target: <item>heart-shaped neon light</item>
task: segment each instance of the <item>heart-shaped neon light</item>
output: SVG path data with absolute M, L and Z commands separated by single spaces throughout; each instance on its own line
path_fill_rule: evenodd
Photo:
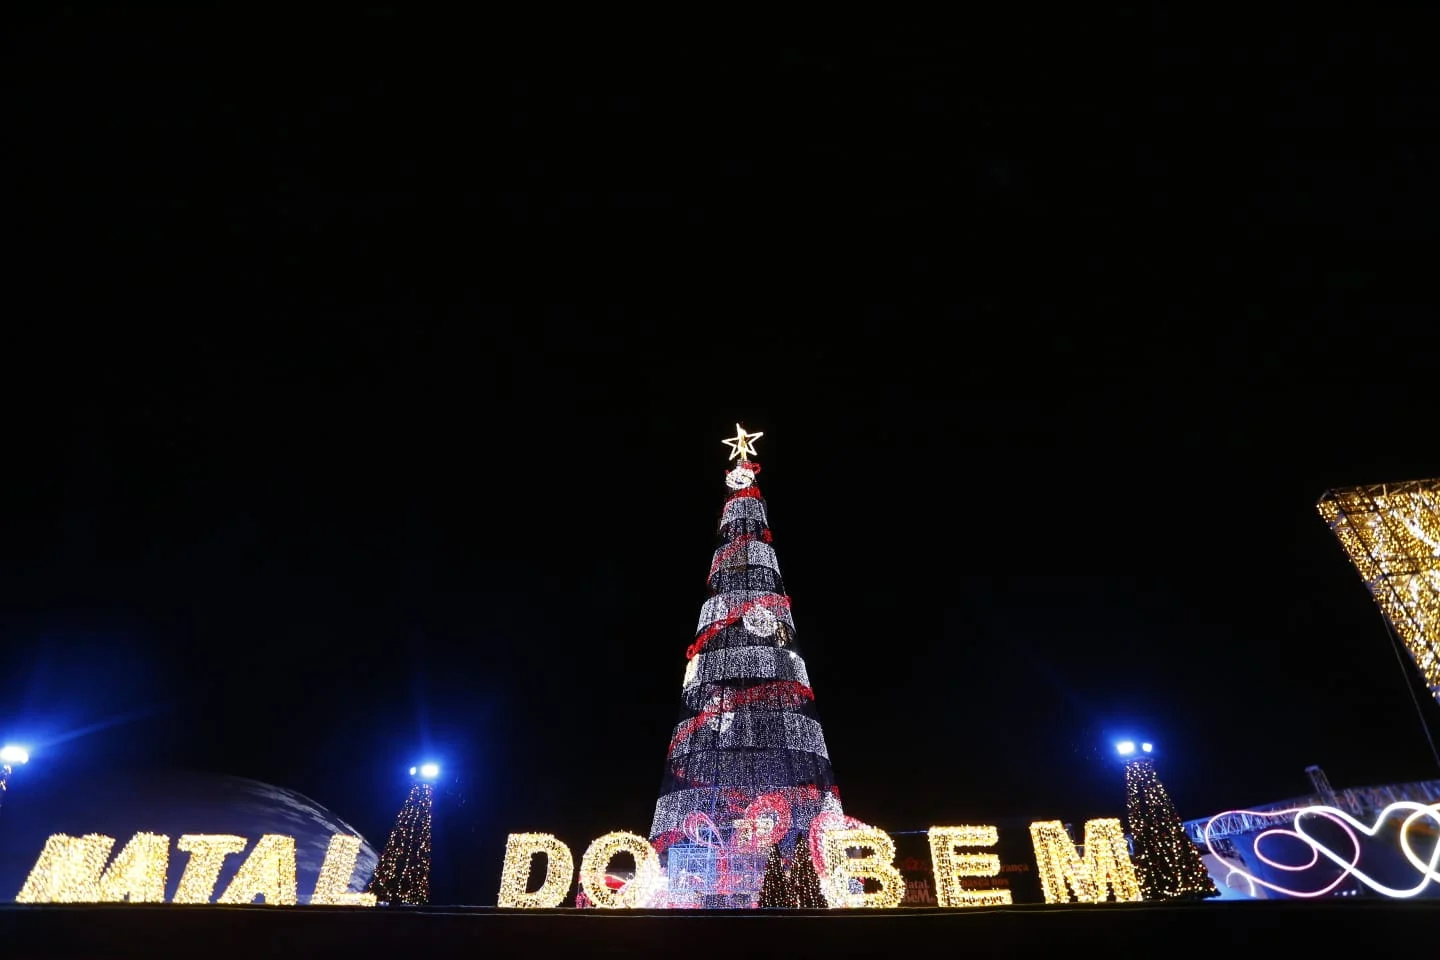
M 1230 874 L 1244 877 L 1253 886 L 1258 885 L 1284 895 L 1300 898 L 1313 898 L 1328 894 L 1351 875 L 1376 892 L 1393 899 L 1417 896 L 1432 880 L 1440 884 L 1440 841 L 1436 842 L 1427 863 L 1414 851 L 1409 834 L 1416 821 L 1423 817 L 1433 820 L 1440 827 L 1440 803 L 1427 805 L 1412 801 L 1397 801 L 1384 808 L 1370 825 L 1365 825 L 1343 810 L 1328 806 L 1316 805 L 1277 811 L 1228 811 L 1208 820 L 1202 835 L 1210 854 L 1223 860 L 1211 843 L 1210 826 L 1217 819 L 1232 813 L 1242 813 L 1260 817 L 1293 816 L 1290 828 L 1279 827 L 1261 832 L 1254 840 L 1254 850 L 1257 857 L 1271 867 L 1290 872 L 1299 872 L 1315 866 L 1322 855 L 1342 868 L 1342 872 L 1333 882 L 1316 891 L 1295 891 L 1264 880 L 1238 867 L 1231 869 Z M 1422 876 L 1416 886 L 1404 889 L 1388 887 L 1358 868 L 1361 850 L 1359 834 L 1372 839 L 1394 813 L 1407 810 L 1412 812 L 1400 824 L 1398 837 L 1400 849 L 1407 860 Z M 1302 821 L 1307 816 L 1323 817 L 1339 825 L 1353 843 L 1354 851 L 1352 858 L 1341 857 L 1305 830 Z M 1283 864 L 1266 857 L 1261 849 L 1262 841 L 1271 836 L 1290 836 L 1310 846 L 1311 860 L 1305 864 Z

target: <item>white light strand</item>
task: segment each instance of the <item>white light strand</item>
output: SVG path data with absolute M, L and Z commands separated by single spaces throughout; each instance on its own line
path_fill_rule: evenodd
M 747 750 L 694 750 L 687 755 L 685 766 L 692 773 L 691 782 L 714 783 L 720 785 L 746 785 L 744 792 L 751 792 L 750 784 L 793 781 L 797 768 L 802 768 L 807 758 L 817 758 L 814 763 L 828 766 L 828 762 L 817 754 L 774 748 L 756 748 Z
M 811 685 L 804 659 L 791 650 L 770 646 L 748 646 L 744 647 L 726 647 L 699 654 L 689 662 L 696 665 L 692 682 L 687 682 L 686 686 L 740 679 L 793 680 L 807 687 Z
M 779 713 L 771 711 L 741 711 L 734 714 L 724 729 L 703 727 L 682 738 L 680 734 L 690 726 L 689 720 L 678 724 L 673 735 L 679 740 L 673 756 L 680 756 L 703 750 L 733 750 L 762 748 L 795 750 L 829 758 L 821 724 L 811 718 L 797 713 Z
M 711 569 L 717 572 L 744 567 L 765 567 L 779 573 L 778 559 L 774 550 L 770 545 L 759 540 L 751 540 L 740 544 L 724 543 L 717 548 L 712 559 Z
M 789 607 L 788 598 L 770 591 L 758 591 L 738 590 L 718 594 L 706 601 L 702 607 L 696 629 L 697 634 L 714 624 L 727 619 L 738 618 L 747 604 L 758 600 L 770 607 L 780 621 L 784 622 L 793 630 L 794 626 Z
M 739 520 L 750 520 L 768 526 L 767 512 L 764 502 L 756 497 L 749 496 L 734 498 L 728 501 L 724 507 L 720 526 Z

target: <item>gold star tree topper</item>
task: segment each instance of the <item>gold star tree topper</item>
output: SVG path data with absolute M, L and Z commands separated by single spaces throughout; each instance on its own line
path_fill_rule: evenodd
M 757 455 L 753 442 L 763 436 L 763 432 L 748 433 L 738 422 L 736 428 L 737 433 L 735 437 L 723 440 L 722 443 L 730 446 L 732 451 L 729 459 L 744 458 Z

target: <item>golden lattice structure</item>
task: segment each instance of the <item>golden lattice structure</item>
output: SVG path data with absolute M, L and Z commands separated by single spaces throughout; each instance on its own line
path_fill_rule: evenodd
M 1317 508 L 1340 542 L 1387 619 L 1409 651 L 1433 695 L 1440 701 L 1440 479 L 1344 488 L 1329 491 L 1317 502 Z

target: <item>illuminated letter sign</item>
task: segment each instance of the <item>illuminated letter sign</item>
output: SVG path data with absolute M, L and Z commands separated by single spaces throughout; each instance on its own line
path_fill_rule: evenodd
M 375 893 L 351 892 L 348 889 L 362 841 L 359 837 L 336 834 L 331 839 L 310 900 L 311 905 L 326 905 L 374 907 L 377 899 Z
M 176 903 L 209 903 L 211 898 L 226 856 L 242 852 L 247 842 L 243 837 L 228 835 L 187 835 L 180 836 L 177 846 L 179 850 L 190 854 L 172 901 Z
M 105 835 L 89 834 L 77 838 L 61 834 L 50 837 L 16 898 L 21 903 L 72 902 L 163 902 L 168 855 L 168 837 L 142 832 L 135 835 L 107 867 L 106 862 L 116 840 Z
M 941 907 L 974 907 L 1012 904 L 1012 895 L 1008 889 L 968 890 L 962 886 L 962 877 L 996 877 L 1000 871 L 1000 859 L 993 853 L 960 853 L 962 847 L 993 847 L 998 841 L 998 830 L 993 826 L 966 826 L 952 827 L 930 827 L 928 837 L 936 886 L 936 900 Z
M 898 907 L 904 897 L 905 885 L 902 875 L 894 865 L 895 847 L 892 839 L 882 830 L 871 826 L 852 829 L 831 829 L 823 833 L 826 897 L 831 907 L 858 908 L 885 908 Z M 867 879 L 879 882 L 880 891 L 872 893 L 863 892 L 863 881 Z M 848 853 L 853 848 L 870 848 L 870 855 L 853 858 Z
M 512 908 L 553 908 L 559 906 L 568 890 L 574 873 L 573 854 L 567 846 L 552 835 L 533 833 L 509 834 L 507 843 L 497 906 Z M 533 858 L 538 855 L 546 856 L 546 873 L 540 888 L 533 892 L 526 891 Z
M 295 852 L 293 837 L 269 834 L 261 837 L 217 902 L 223 904 L 252 904 L 258 896 L 267 905 L 292 905 L 297 902 L 296 887 Z
M 1142 897 L 1134 867 L 1128 853 L 1122 828 L 1119 819 L 1099 819 L 1086 822 L 1084 830 L 1085 853 L 1082 857 L 1059 821 L 1034 822 L 1030 828 L 1042 890 L 1048 903 L 1070 903 L 1067 884 L 1076 901 L 1084 903 L 1104 902 L 1111 893 L 1116 901 L 1139 902 Z
M 632 833 L 617 831 L 598 838 L 592 842 L 582 859 L 579 876 L 582 889 L 595 907 L 613 909 L 644 907 L 657 889 L 660 873 L 658 853 L 647 839 Z M 623 852 L 633 855 L 636 866 L 635 876 L 619 890 L 612 889 L 605 883 L 605 874 L 613 857 Z
M 107 866 L 114 839 L 97 833 L 76 837 L 60 834 L 50 836 L 15 900 L 22 903 L 163 902 L 168 869 L 169 837 L 142 832 L 135 834 Z M 252 903 L 257 897 L 269 904 L 296 904 L 296 875 L 294 839 L 274 834 L 262 836 L 217 903 Z M 177 903 L 203 903 L 210 902 L 225 856 L 243 851 L 246 840 L 232 835 L 186 835 L 179 837 L 177 849 L 190 855 L 173 900 Z M 361 840 L 357 837 L 333 835 L 311 901 L 317 904 L 375 905 L 374 895 L 345 892 Z

